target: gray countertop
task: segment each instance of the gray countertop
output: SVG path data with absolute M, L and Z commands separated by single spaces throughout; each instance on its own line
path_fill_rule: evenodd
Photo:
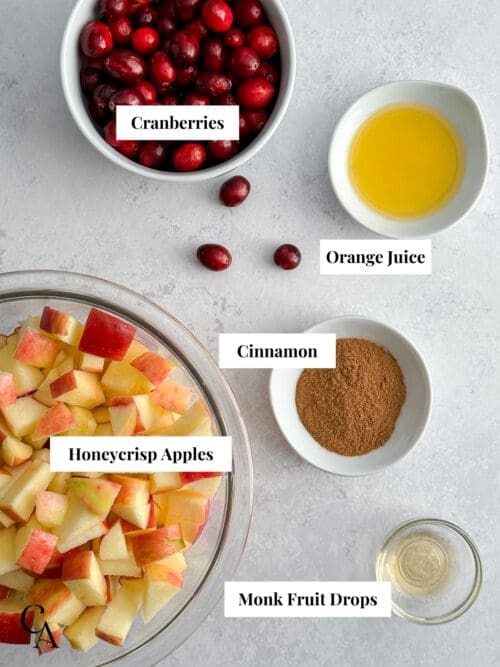
M 457 522 L 477 540 L 485 566 L 484 586 L 476 605 L 458 621 L 442 627 L 420 627 L 398 619 L 224 619 L 221 603 L 193 636 L 163 665 L 183 663 L 192 666 L 239 665 L 452 666 L 500 665 L 500 634 L 498 630 L 499 531 L 498 288 L 500 137 L 500 13 L 497 0 L 424 0 L 414 3 L 383 0 L 285 0 L 298 48 L 298 77 L 291 108 L 273 139 L 241 172 L 251 180 L 254 192 L 242 208 L 228 211 L 217 203 L 219 180 L 183 187 L 142 180 L 105 161 L 81 136 L 65 107 L 58 75 L 59 43 L 72 0 L 53 0 L 49 3 L 0 3 L 0 173 L 0 269 L 53 268 L 92 273 L 126 285 L 150 297 L 176 315 L 215 353 L 218 332 L 299 332 L 323 319 L 342 314 L 371 315 L 399 328 L 416 342 L 429 364 L 436 392 L 432 419 L 422 444 L 406 460 L 376 476 L 348 479 L 331 476 L 307 465 L 290 450 L 273 420 L 268 400 L 266 371 L 231 371 L 226 374 L 240 402 L 250 435 L 255 467 L 255 509 L 249 540 L 237 577 L 243 580 L 360 580 L 373 578 L 374 558 L 385 534 L 396 524 L 413 516 L 435 515 Z M 492 150 L 489 182 L 477 207 L 466 220 L 433 240 L 433 277 L 319 277 L 318 270 L 319 238 L 370 238 L 369 233 L 349 219 L 333 197 L 326 170 L 327 145 L 336 120 L 354 99 L 376 84 L 404 78 L 439 80 L 465 87 L 479 102 L 487 122 Z M 234 253 L 231 272 L 212 274 L 198 265 L 193 255 L 200 242 L 224 242 Z M 285 273 L 272 266 L 272 250 L 282 242 L 296 242 L 304 252 L 299 270 Z

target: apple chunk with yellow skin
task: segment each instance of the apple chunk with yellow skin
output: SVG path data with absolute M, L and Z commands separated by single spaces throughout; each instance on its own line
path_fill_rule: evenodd
M 141 567 L 163 559 L 182 549 L 186 546 L 182 536 L 180 526 L 177 524 L 137 534 L 126 535 L 131 545 L 137 564 Z
M 62 579 L 64 583 L 76 596 L 81 602 L 87 606 L 99 606 L 105 604 L 107 595 L 105 580 L 93 551 L 89 550 L 85 551 L 78 551 L 64 557 L 62 572 Z
M 32 447 L 18 439 L 11 436 L 8 436 L 3 440 L 1 448 L 3 461 L 8 465 L 15 467 L 30 459 L 33 453 Z
M 96 644 L 99 640 L 95 633 L 95 630 L 101 619 L 106 609 L 105 605 L 97 607 L 90 607 L 86 608 L 76 621 L 64 629 L 64 635 L 68 640 L 73 648 L 79 650 L 86 652 Z
M 47 407 L 34 399 L 30 396 L 25 396 L 17 399 L 15 403 L 9 406 L 6 406 L 1 409 L 8 426 L 16 437 L 21 438 L 33 432 L 38 422 L 47 411 Z
M 69 482 L 69 491 L 84 505 L 92 512 L 100 518 L 105 518 L 108 514 L 115 500 L 120 497 L 121 489 L 121 485 L 117 480 L 113 480 L 73 477 Z
M 76 370 L 71 370 L 59 377 L 50 384 L 51 397 L 72 405 L 92 409 L 103 403 L 105 399 L 103 391 L 97 375 L 89 372 Z
M 53 528 L 61 525 L 67 510 L 68 504 L 68 500 L 67 495 L 51 491 L 43 491 L 36 494 L 35 505 L 35 512 L 37 520 L 44 526 L 48 528 Z
M 45 491 L 55 474 L 51 472 L 49 464 L 42 460 L 38 459 L 29 461 L 27 466 L 16 479 L 12 481 L 0 495 L 0 511 L 4 512 L 8 517 L 21 523 L 27 522 L 34 509 L 35 505 L 36 494 L 40 491 Z
M 101 539 L 99 547 L 99 558 L 102 560 L 116 560 L 128 558 L 128 552 L 126 540 L 122 529 L 120 520 L 117 520 L 111 527 L 107 534 Z
M 181 574 L 169 568 L 162 564 L 155 563 L 144 567 L 144 592 L 142 612 L 143 619 L 145 623 L 149 622 L 170 600 L 183 587 L 183 579 Z
M 122 587 L 116 594 L 114 598 L 108 606 L 95 630 L 96 636 L 116 646 L 122 646 L 129 631 L 133 623 L 135 616 L 141 605 L 143 593 L 142 582 L 138 581 L 124 581 Z
M 73 346 L 77 346 L 81 337 L 83 330 L 83 325 L 73 317 L 62 311 L 47 306 L 44 307 L 40 321 L 40 329 L 44 330 L 63 342 Z
M 148 379 L 155 387 L 162 383 L 168 376 L 175 366 L 175 364 L 162 356 L 149 351 L 147 351 L 132 361 L 131 365 L 145 375 Z
M 24 626 L 22 622 L 22 614 L 27 604 L 25 600 L 9 599 L 2 599 L 0 602 L 0 643 L 13 644 L 24 644 L 29 645 L 31 641 L 31 634 Z M 34 611 L 30 609 L 26 613 L 25 617 L 26 625 L 31 628 L 34 616 Z
M 85 605 L 66 587 L 61 579 L 39 579 L 29 592 L 27 597 L 32 603 L 41 605 L 45 608 L 44 616 L 44 620 L 50 622 L 56 622 L 64 625 L 68 624 L 72 624 L 85 609 Z
M 54 552 L 58 540 L 57 536 L 49 532 L 26 526 L 22 526 L 17 531 L 15 540 L 16 558 L 16 565 L 37 575 L 41 575 L 46 568 Z
M 32 436 L 35 440 L 59 434 L 72 428 L 75 424 L 74 416 L 65 404 L 58 401 L 46 411 L 38 422 Z
M 14 378 L 13 374 L 9 372 L 5 371 L 0 371 L 0 407 L 3 407 L 14 404 L 16 400 L 16 390 Z
M 14 358 L 26 364 L 40 368 L 49 368 L 53 366 L 59 349 L 59 343 L 55 340 L 44 334 L 29 327 L 23 327 L 20 332 L 18 344 L 14 354 Z
M 166 378 L 151 394 L 152 400 L 166 410 L 180 414 L 184 414 L 187 410 L 192 396 L 192 391 L 186 387 L 170 380 Z

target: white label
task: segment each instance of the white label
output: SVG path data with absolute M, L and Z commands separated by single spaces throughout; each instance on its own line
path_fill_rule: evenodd
M 320 273 L 326 275 L 392 275 L 415 274 L 431 275 L 431 240 L 425 240 L 320 240 Z
M 171 472 L 230 472 L 232 468 L 232 437 L 219 436 L 201 437 L 185 436 L 177 437 L 155 436 L 55 436 L 50 438 L 50 468 L 52 472 L 111 472 L 134 473 Z
M 369 617 L 391 617 L 391 588 L 389 582 L 225 582 L 225 617 Z
M 116 135 L 119 140 L 230 140 L 239 140 L 239 105 L 117 105 L 116 110 Z
M 237 334 L 219 334 L 219 368 L 335 368 L 336 362 L 336 334 L 309 333 L 301 334 Z

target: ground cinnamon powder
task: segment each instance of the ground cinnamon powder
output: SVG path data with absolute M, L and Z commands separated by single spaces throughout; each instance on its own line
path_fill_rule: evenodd
M 346 456 L 362 455 L 385 444 L 393 433 L 396 422 L 406 397 L 406 389 L 402 372 L 395 358 L 382 346 L 363 339 L 346 338 L 337 340 L 337 360 L 335 369 L 307 369 L 302 372 L 296 388 L 296 404 L 299 416 L 305 427 L 318 443 L 327 449 Z

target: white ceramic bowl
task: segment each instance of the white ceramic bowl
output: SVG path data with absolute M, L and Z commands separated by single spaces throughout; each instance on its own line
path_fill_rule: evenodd
M 468 214 L 478 200 L 486 180 L 488 168 L 488 142 L 484 121 L 478 105 L 465 91 L 452 85 L 423 81 L 404 81 L 391 83 L 375 88 L 357 100 L 347 111 L 336 126 L 331 142 L 329 154 L 329 171 L 332 184 L 338 200 L 352 217 L 367 228 L 384 236 L 401 239 L 426 237 L 452 226 Z M 443 208 L 433 214 L 415 221 L 398 221 L 385 217 L 367 206 L 355 191 L 349 178 L 348 159 L 351 142 L 361 124 L 383 107 L 399 103 L 418 103 L 435 108 L 450 120 L 462 138 L 466 152 L 466 163 L 464 177 L 458 192 Z
M 100 153 L 116 164 L 142 177 L 172 182 L 193 182 L 219 176 L 239 167 L 251 158 L 264 146 L 274 133 L 283 118 L 291 98 L 296 73 L 296 53 L 291 27 L 280 0 L 261 0 L 271 24 L 275 30 L 279 40 L 281 59 L 281 78 L 279 92 L 270 118 L 263 129 L 247 147 L 231 159 L 214 166 L 192 172 L 163 171 L 145 167 L 124 156 L 107 144 L 98 131 L 87 110 L 86 101 L 80 87 L 79 74 L 81 63 L 81 56 L 79 48 L 79 37 L 82 27 L 96 17 L 96 0 L 78 0 L 68 20 L 63 37 L 60 58 L 61 79 L 65 98 L 70 111 L 81 132 Z
M 418 443 L 423 435 L 431 414 L 432 398 L 432 387 L 429 371 L 420 353 L 409 339 L 395 329 L 375 320 L 361 317 L 339 317 L 321 323 L 309 329 L 308 333 L 336 333 L 337 339 L 348 338 L 361 338 L 370 340 L 383 346 L 394 356 L 401 368 L 406 386 L 406 400 L 403 406 L 393 434 L 386 444 L 365 455 L 352 457 L 338 455 L 319 445 L 302 424 L 297 411 L 295 402 L 296 386 L 302 369 L 274 369 L 271 375 L 270 384 L 271 402 L 275 417 L 284 436 L 295 451 L 304 459 L 317 467 L 332 473 L 348 476 L 358 476 L 378 472 L 405 457 Z

